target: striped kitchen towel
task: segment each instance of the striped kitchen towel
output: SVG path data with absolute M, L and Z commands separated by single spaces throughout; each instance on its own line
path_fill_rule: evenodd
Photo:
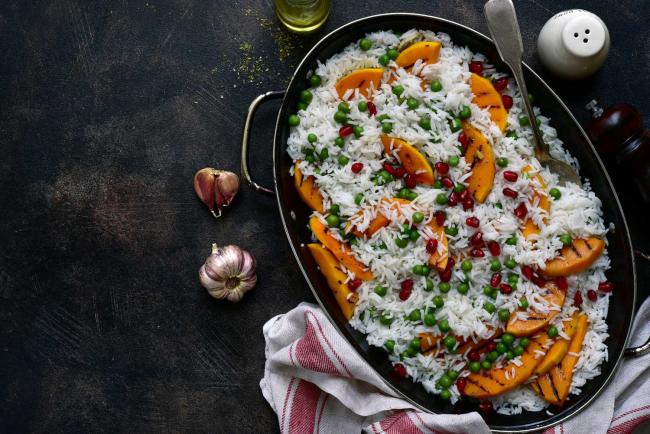
M 390 434 L 405 433 L 412 434 L 449 433 L 490 433 L 489 428 L 477 412 L 460 415 L 431 414 L 418 411 L 394 393 L 333 327 L 318 307 L 307 303 L 302 303 L 288 313 L 271 318 L 263 327 L 266 344 L 266 356 L 265 373 L 260 385 L 264 396 L 278 416 L 281 433 L 360 433 Z M 616 377 L 598 399 L 585 410 L 565 423 L 545 431 L 544 434 L 587 433 L 629 433 L 636 427 L 650 418 L 650 354 L 634 359 L 625 360 Z M 637 315 L 632 343 L 637 346 L 650 335 L 650 300 L 646 300 Z

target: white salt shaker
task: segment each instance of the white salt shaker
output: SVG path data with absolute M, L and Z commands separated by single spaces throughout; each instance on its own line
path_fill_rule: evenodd
M 578 79 L 593 74 L 605 61 L 609 51 L 610 43 L 609 33 L 605 23 L 596 15 L 583 9 L 574 9 L 560 12 L 547 21 L 540 33 L 538 39 L 538 54 L 545 67 L 558 76 L 568 79 Z

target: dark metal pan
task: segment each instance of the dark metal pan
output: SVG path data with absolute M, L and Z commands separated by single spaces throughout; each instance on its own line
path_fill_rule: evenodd
M 297 69 L 286 91 L 269 92 L 258 97 L 251 103 L 244 127 L 242 142 L 242 173 L 249 185 L 256 191 L 273 194 L 277 197 L 282 222 L 292 250 L 313 293 L 325 312 L 341 334 L 393 389 L 422 410 L 435 413 L 463 413 L 476 410 L 476 406 L 461 402 L 453 406 L 426 392 L 422 386 L 408 379 L 396 381 L 390 377 L 391 366 L 383 349 L 368 346 L 363 335 L 351 328 L 342 314 L 324 278 L 318 270 L 312 256 L 303 246 L 312 238 L 307 224 L 310 212 L 297 195 L 289 172 L 292 162 L 285 149 L 289 131 L 286 120 L 291 107 L 295 106 L 301 90 L 307 88 L 306 77 L 308 71 L 314 69 L 318 61 L 324 61 L 367 33 L 382 30 L 405 31 L 412 28 L 425 29 L 448 33 L 456 44 L 468 46 L 473 51 L 483 53 L 501 71 L 509 70 L 503 65 L 491 40 L 482 34 L 460 24 L 437 17 L 405 13 L 393 13 L 367 17 L 344 25 L 321 39 L 306 56 Z M 584 386 L 579 396 L 571 396 L 564 408 L 551 408 L 552 416 L 543 411 L 509 416 L 494 414 L 485 417 L 486 421 L 495 432 L 524 432 L 544 429 L 564 421 L 589 405 L 610 381 L 624 355 L 638 355 L 650 350 L 650 342 L 641 347 L 626 350 L 632 322 L 637 291 L 634 253 L 623 211 L 608 175 L 593 146 L 578 123 L 561 100 L 535 72 L 525 65 L 525 75 L 529 88 L 537 97 L 539 107 L 546 116 L 550 116 L 560 138 L 568 149 L 580 161 L 582 177 L 590 179 L 594 191 L 602 201 L 605 221 L 613 223 L 616 229 L 608 235 L 610 257 L 612 265 L 607 277 L 615 284 L 616 289 L 611 298 L 607 321 L 610 335 L 608 339 L 609 359 L 601 365 L 602 373 Z M 276 125 L 273 148 L 274 174 L 274 189 L 262 187 L 252 180 L 248 168 L 248 144 L 252 119 L 258 107 L 266 100 L 283 98 Z

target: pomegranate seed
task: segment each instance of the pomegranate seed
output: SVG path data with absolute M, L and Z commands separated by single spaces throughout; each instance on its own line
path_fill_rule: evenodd
M 434 166 L 437 173 L 439 173 L 441 175 L 446 175 L 449 171 L 449 166 L 447 163 L 443 162 L 436 162 Z
M 499 286 L 500 292 L 506 295 L 511 294 L 513 290 L 512 286 L 509 286 L 511 285 L 505 283 L 501 283 Z
M 534 273 L 534 274 L 531 280 L 533 283 L 539 287 L 544 287 L 546 283 L 546 280 L 541 276 L 537 273 Z
M 480 359 L 480 355 L 476 350 L 472 350 L 468 352 L 467 357 L 469 361 L 479 361 Z
M 489 241 L 487 245 L 490 252 L 492 256 L 499 256 L 501 252 L 501 249 L 499 244 L 495 241 Z
M 353 132 L 353 128 L 351 125 L 347 125 L 342 127 L 339 129 L 339 136 L 342 137 L 346 137 L 352 134 Z
M 395 171 L 394 176 L 399 179 L 399 178 L 403 178 L 405 176 L 406 172 L 405 168 L 401 166 L 399 166 L 395 168 Z
M 475 248 L 470 251 L 470 256 L 478 258 L 479 257 L 484 257 L 485 255 L 484 251 L 482 249 L 478 248 Z
M 401 288 L 402 290 L 407 289 L 409 290 L 413 288 L 414 284 L 413 280 L 411 279 L 405 279 L 405 280 L 401 282 Z
M 495 351 L 497 346 L 495 342 L 491 341 L 487 344 L 487 348 L 486 346 L 488 352 Z
M 493 406 L 491 402 L 489 401 L 481 401 L 479 405 L 479 409 L 482 413 L 487 414 L 492 413 L 493 410 Z
M 474 199 L 470 196 L 468 198 L 464 200 L 462 204 L 465 211 L 473 209 L 475 203 Z
M 362 283 L 361 279 L 356 278 L 351 280 L 347 283 L 348 288 L 352 291 L 356 291 L 361 285 Z
M 518 218 L 523 219 L 527 214 L 527 208 L 525 204 L 525 203 L 522 202 L 515 208 L 514 213 Z
M 428 253 L 433 254 L 437 252 L 438 242 L 436 239 L 429 239 L 426 245 L 426 249 Z
M 465 389 L 467 382 L 466 378 L 465 377 L 461 377 L 456 380 L 456 386 L 460 393 L 463 393 Z
M 500 273 L 493 273 L 490 280 L 490 286 L 494 288 L 499 287 L 497 286 L 501 283 L 502 277 Z
M 384 167 L 382 168 L 391 174 L 391 175 L 395 176 L 395 168 L 390 164 L 386 162 L 384 162 L 382 166 Z
M 470 244 L 475 247 L 479 247 L 483 246 L 483 237 L 481 232 L 476 232 L 470 239 Z
M 458 203 L 459 198 L 459 194 L 454 191 L 454 192 L 451 193 L 448 198 L 448 205 L 452 207 L 457 205 Z
M 535 274 L 533 268 L 527 265 L 526 265 L 522 267 L 522 274 L 529 280 L 531 280 Z
M 449 189 L 454 187 L 454 184 L 451 178 L 444 176 L 441 180 L 442 183 L 445 188 Z
M 470 142 L 470 140 L 468 136 L 463 132 L 461 132 L 460 134 L 459 132 L 458 140 L 459 142 L 462 146 L 464 150 L 466 149 Z
M 405 289 L 404 288 L 400 290 L 399 295 L 400 300 L 405 301 L 409 298 L 412 292 L 412 290 L 411 288 Z
M 404 365 L 399 363 L 398 363 L 394 365 L 393 370 L 394 375 L 398 378 L 405 378 L 407 375 L 407 371 Z
M 518 193 L 514 190 L 510 188 L 507 187 L 502 190 L 503 195 L 511 198 L 514 199 L 518 196 Z
M 516 172 L 508 170 L 507 170 L 503 172 L 503 175 L 504 179 L 510 182 L 516 182 L 518 178 L 518 174 Z
M 597 301 L 598 297 L 597 292 L 591 289 L 587 291 L 587 296 L 590 301 L 595 302 Z
M 415 188 L 417 184 L 415 176 L 410 174 L 406 174 L 404 177 L 404 182 L 406 187 L 410 189 Z
M 603 282 L 599 283 L 598 288 L 599 291 L 606 292 L 611 292 L 614 288 L 614 286 L 612 282 L 606 281 L 607 282 Z
M 508 110 L 513 106 L 513 98 L 508 95 L 502 95 L 502 102 L 505 109 Z
M 470 198 L 470 193 L 468 189 L 464 189 L 461 193 L 459 198 L 460 198 L 461 201 L 465 201 L 469 196 Z
M 560 276 L 555 279 L 555 282 L 559 289 L 566 291 L 568 288 L 568 282 L 565 276 Z
M 574 296 L 574 304 L 575 306 L 579 306 L 583 303 L 583 299 L 582 295 L 580 291 L 577 291 Z
M 363 163 L 359 162 L 356 162 L 352 164 L 351 169 L 354 174 L 361 172 L 364 166 Z
M 439 272 L 439 277 L 442 283 L 443 282 L 448 282 L 450 281 L 452 276 L 451 269 L 447 269 L 440 273 Z
M 471 227 L 476 228 L 478 228 L 480 224 L 480 220 L 476 217 L 468 217 L 466 220 L 466 224 Z
M 481 75 L 483 71 L 484 67 L 483 62 L 477 61 L 471 61 L 469 64 L 469 71 L 476 74 Z
M 444 211 L 438 211 L 434 214 L 437 226 L 443 226 L 443 225 L 445 221 L 446 215 Z
M 506 77 L 501 77 L 493 82 L 494 89 L 500 92 L 507 88 L 508 84 L 508 78 Z
M 377 110 L 376 106 L 372 101 L 368 101 L 367 104 L 368 111 L 370 116 L 373 116 L 377 114 Z

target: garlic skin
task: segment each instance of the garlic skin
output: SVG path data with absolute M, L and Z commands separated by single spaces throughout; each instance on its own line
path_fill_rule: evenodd
M 238 192 L 240 187 L 239 177 L 235 173 L 227 171 L 223 171 L 212 168 L 203 168 L 195 173 L 193 180 L 194 190 L 199 198 L 209 209 L 215 218 L 221 217 L 222 209 L 230 204 Z
M 220 248 L 213 244 L 211 254 L 206 260 L 199 270 L 199 277 L 202 287 L 203 285 L 212 297 L 219 299 L 227 299 L 232 302 L 239 302 L 245 293 L 251 290 L 255 286 L 257 281 L 256 270 L 256 261 L 253 255 L 247 251 L 233 245 L 230 245 Z

